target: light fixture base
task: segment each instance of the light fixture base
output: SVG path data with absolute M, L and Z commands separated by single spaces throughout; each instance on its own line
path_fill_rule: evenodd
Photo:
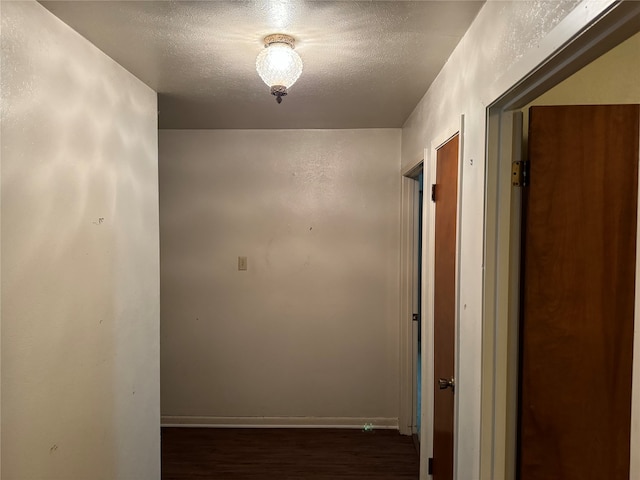
M 291 49 L 295 48 L 295 39 L 291 36 L 286 34 L 282 34 L 278 33 L 279 34 L 271 34 L 265 37 L 264 40 L 265 48 L 272 44 L 276 43 L 280 43 L 287 44 Z
M 279 85 L 275 85 L 271 87 L 271 94 L 275 96 L 276 96 L 276 100 L 279 105 L 282 101 L 282 97 L 287 95 L 287 89 L 285 86 Z

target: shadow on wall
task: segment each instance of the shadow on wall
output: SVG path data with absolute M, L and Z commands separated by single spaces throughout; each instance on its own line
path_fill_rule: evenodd
M 159 478 L 158 385 L 158 230 L 156 101 L 154 93 L 35 2 L 9 2 L 2 4 L 2 303 L 2 469 L 7 478 Z

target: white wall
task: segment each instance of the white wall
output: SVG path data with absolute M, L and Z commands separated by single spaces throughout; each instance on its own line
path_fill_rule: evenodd
M 608 4 L 604 1 L 551 1 L 547 2 L 523 0 L 514 2 L 489 1 L 483 8 L 439 75 L 404 125 L 402 133 L 402 169 L 406 170 L 423 159 L 425 149 L 450 126 L 460 122 L 460 116 L 465 115 L 462 157 L 461 216 L 460 246 L 459 355 L 456 389 L 459 406 L 456 437 L 458 442 L 457 479 L 479 479 L 482 334 L 483 282 L 483 252 L 486 108 L 495 100 L 550 55 Z
M 369 130 L 262 130 L 160 131 L 162 354 L 162 415 L 167 423 L 357 425 L 370 421 L 377 424 L 396 425 L 398 412 L 399 213 L 400 209 L 400 129 Z M 237 256 L 248 256 L 248 271 L 237 271 Z
M 2 3 L 2 207 L 2 351 L 2 476 L 3 480 L 160 479 L 159 390 L 159 275 L 156 94 L 34 1 Z

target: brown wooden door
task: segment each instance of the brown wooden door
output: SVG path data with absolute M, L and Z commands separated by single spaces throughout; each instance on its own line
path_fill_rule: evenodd
M 437 150 L 437 163 L 435 197 L 435 249 L 434 272 L 434 372 L 435 384 L 434 407 L 434 419 L 433 476 L 435 480 L 453 480 L 454 421 L 454 387 L 440 389 L 439 379 L 448 380 L 454 378 L 455 366 L 455 316 L 457 194 L 459 135 L 457 135 Z
M 632 352 L 633 348 L 636 248 L 639 111 L 638 105 L 616 106 L 574 106 L 534 107 L 530 109 L 529 147 L 530 185 L 523 190 L 523 263 L 518 471 L 520 480 L 629 480 Z

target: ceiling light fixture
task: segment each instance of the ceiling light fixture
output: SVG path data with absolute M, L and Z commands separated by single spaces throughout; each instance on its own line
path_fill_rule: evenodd
M 303 68 L 303 64 L 301 58 L 294 50 L 294 38 L 288 35 L 282 34 L 274 34 L 266 36 L 264 40 L 265 45 L 265 49 L 258 54 L 256 61 L 256 68 L 259 75 L 262 79 L 270 88 L 271 94 L 275 96 L 278 104 L 282 102 L 282 97 L 287 95 L 289 88 L 297 81 L 301 74 Z

